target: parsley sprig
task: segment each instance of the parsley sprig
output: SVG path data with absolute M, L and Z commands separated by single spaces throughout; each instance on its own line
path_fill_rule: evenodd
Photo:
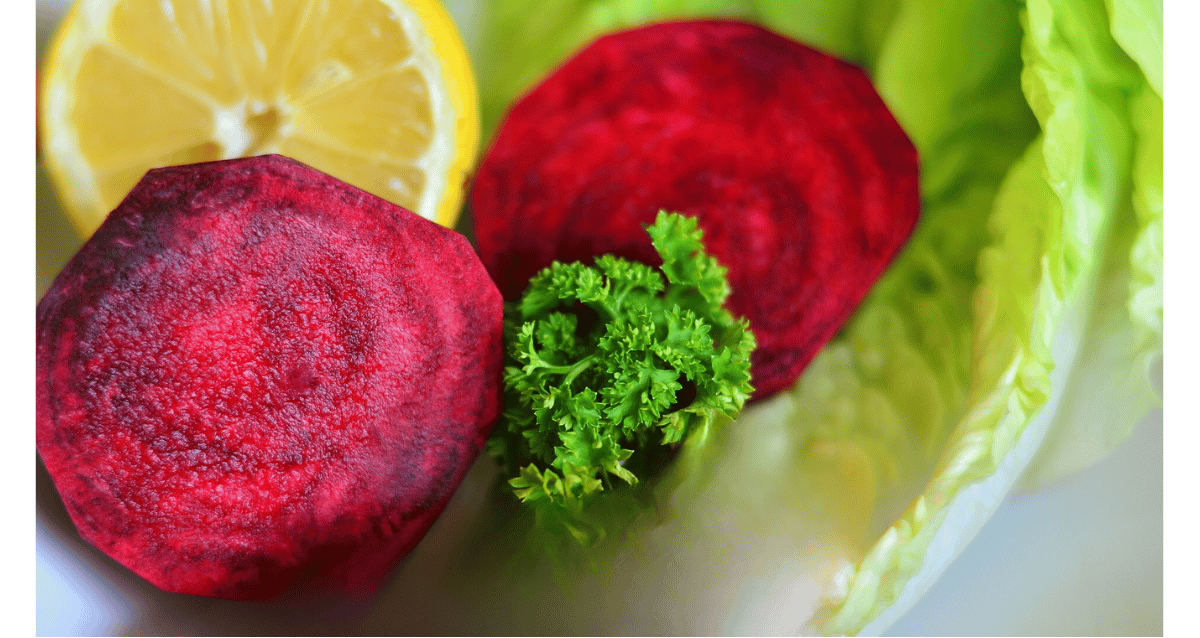
M 737 320 L 722 306 L 729 294 L 725 268 L 705 251 L 696 219 L 662 211 L 647 231 L 663 262 L 660 269 L 608 255 L 597 258 L 594 266 L 555 262 L 533 278 L 521 301 L 506 308 L 506 409 L 487 446 L 501 464 L 517 497 L 534 508 L 540 521 L 557 521 L 584 545 L 598 540 L 604 531 L 588 523 L 587 509 L 607 491 L 636 484 L 655 470 L 654 463 L 668 455 L 662 450 L 685 442 L 702 444 L 719 417 L 735 418 L 750 394 L 749 357 L 756 343 L 745 319 Z

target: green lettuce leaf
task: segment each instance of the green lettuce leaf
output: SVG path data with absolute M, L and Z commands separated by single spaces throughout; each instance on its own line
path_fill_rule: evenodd
M 980 253 L 975 301 L 970 397 L 964 415 L 945 447 L 939 467 L 921 495 L 858 566 L 847 596 L 824 629 L 837 633 L 880 632 L 920 596 L 976 532 L 1025 471 L 1028 481 L 1046 480 L 1094 461 L 1113 450 L 1152 404 L 1147 367 L 1161 346 L 1161 201 L 1134 205 L 1145 212 L 1131 215 L 1128 204 L 1136 134 L 1133 119 L 1142 123 L 1141 164 L 1132 179 L 1134 192 L 1161 189 L 1161 150 L 1154 167 L 1153 98 L 1145 95 L 1132 108 L 1127 96 L 1146 85 L 1140 72 L 1108 33 L 1109 19 L 1101 2 L 1031 0 L 1023 11 L 1022 86 L 1042 132 L 1007 176 L 989 219 L 990 244 Z M 1157 143 L 1161 149 L 1161 115 Z
M 596 550 L 596 570 L 563 577 L 533 552 L 519 550 L 472 572 L 470 592 L 515 632 L 672 633 L 882 632 L 927 589 L 1021 480 L 1034 485 L 1087 465 L 1110 452 L 1157 397 L 1148 379 L 1162 348 L 1162 140 L 1161 3 L 1100 0 L 916 0 L 680 2 L 492 0 L 481 35 L 480 83 L 486 126 L 559 59 L 601 33 L 667 17 L 726 14 L 748 19 L 861 64 L 921 153 L 923 217 L 913 238 L 850 321 L 790 390 L 748 409 L 704 446 L 688 446 L 656 483 L 652 498 L 614 503 L 610 515 L 629 522 L 628 532 Z M 537 546 L 538 539 L 517 523 L 488 534 L 491 549 Z
M 1115 40 L 1140 67 L 1154 93 L 1161 97 L 1163 93 L 1163 11 L 1162 0 L 1105 0 L 1105 5 L 1111 20 L 1111 32 Z
M 1161 403 L 1152 381 L 1161 363 L 1162 335 L 1162 224 L 1163 138 L 1161 84 L 1161 2 L 1125 2 L 1111 8 L 1112 31 L 1119 45 L 1145 70 L 1146 78 L 1130 90 L 1128 116 L 1133 138 L 1131 175 L 1117 210 L 1108 247 L 1101 256 L 1103 270 L 1092 304 L 1093 314 L 1086 328 L 1080 358 L 1070 379 L 1049 436 L 1023 481 L 1023 487 L 1034 487 L 1091 465 L 1128 438 L 1133 427 L 1149 408 Z M 1109 401 L 1096 401 L 1097 396 L 1110 397 Z

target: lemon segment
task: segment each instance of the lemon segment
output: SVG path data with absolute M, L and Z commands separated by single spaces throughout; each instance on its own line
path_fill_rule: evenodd
M 296 39 L 313 42 L 312 46 L 294 52 L 287 73 L 285 90 L 291 103 L 304 104 L 325 95 L 331 90 L 353 79 L 372 75 L 394 66 L 397 61 L 407 61 L 414 53 L 414 44 L 401 19 L 389 5 L 375 1 L 319 0 L 312 3 L 310 16 Z
M 124 0 L 113 5 L 108 36 L 114 46 L 140 62 L 159 71 L 160 77 L 168 77 L 217 103 L 235 103 L 241 99 L 242 85 L 233 81 L 235 69 L 232 55 L 227 21 L 221 20 L 210 2 L 164 2 L 148 3 L 136 0 Z M 103 78 L 108 76 L 81 74 L 81 77 Z
M 310 9 L 321 2 L 302 1 L 224 0 L 228 11 L 227 18 L 231 34 L 230 46 L 237 69 L 236 75 L 250 102 L 269 102 L 278 98 L 292 54 L 315 47 L 319 38 L 331 32 L 315 20 L 317 32 L 303 32 L 305 21 L 309 19 Z
M 148 169 L 160 166 L 270 153 L 283 153 L 449 227 L 459 216 L 464 181 L 475 160 L 479 138 L 478 105 L 473 73 L 454 23 L 435 0 L 80 0 L 65 17 L 44 64 L 41 107 L 43 158 L 70 217 L 83 237 L 91 233 Z
M 86 159 L 100 171 L 147 161 L 184 146 L 200 144 L 207 140 L 213 125 L 212 109 L 202 102 L 186 95 L 160 75 L 149 71 L 127 56 L 103 46 L 89 48 L 83 56 L 79 72 L 81 80 L 78 88 L 89 96 L 88 100 L 75 101 L 70 117 L 76 124 L 79 138 L 86 141 L 81 150 Z M 140 111 L 140 117 L 132 118 L 127 115 L 134 107 Z
M 296 116 L 297 133 L 315 138 L 322 137 L 336 141 L 343 148 L 359 149 L 368 156 L 415 162 L 427 152 L 434 138 L 433 115 L 425 78 L 417 69 L 412 67 L 393 71 L 361 82 L 355 82 L 351 87 L 328 94 L 318 101 L 305 106 Z

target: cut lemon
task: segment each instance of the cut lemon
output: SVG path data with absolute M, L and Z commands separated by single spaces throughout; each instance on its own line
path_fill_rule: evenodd
M 41 114 L 43 157 L 70 216 L 80 233 L 90 234 L 149 168 L 270 153 L 285 154 L 447 226 L 453 226 L 461 206 L 464 180 L 474 161 L 479 138 L 478 104 L 474 80 L 464 45 L 451 18 L 436 0 L 79 0 L 65 18 L 50 49 L 43 72 Z

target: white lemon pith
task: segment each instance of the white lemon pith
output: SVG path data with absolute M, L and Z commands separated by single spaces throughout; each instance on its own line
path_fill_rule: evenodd
M 67 14 L 45 61 L 40 112 L 44 158 L 73 223 L 84 235 L 92 232 L 150 167 L 281 152 L 449 227 L 457 219 L 462 199 L 462 185 L 476 153 L 479 133 L 477 97 L 466 50 L 451 19 L 435 0 L 81 0 Z

